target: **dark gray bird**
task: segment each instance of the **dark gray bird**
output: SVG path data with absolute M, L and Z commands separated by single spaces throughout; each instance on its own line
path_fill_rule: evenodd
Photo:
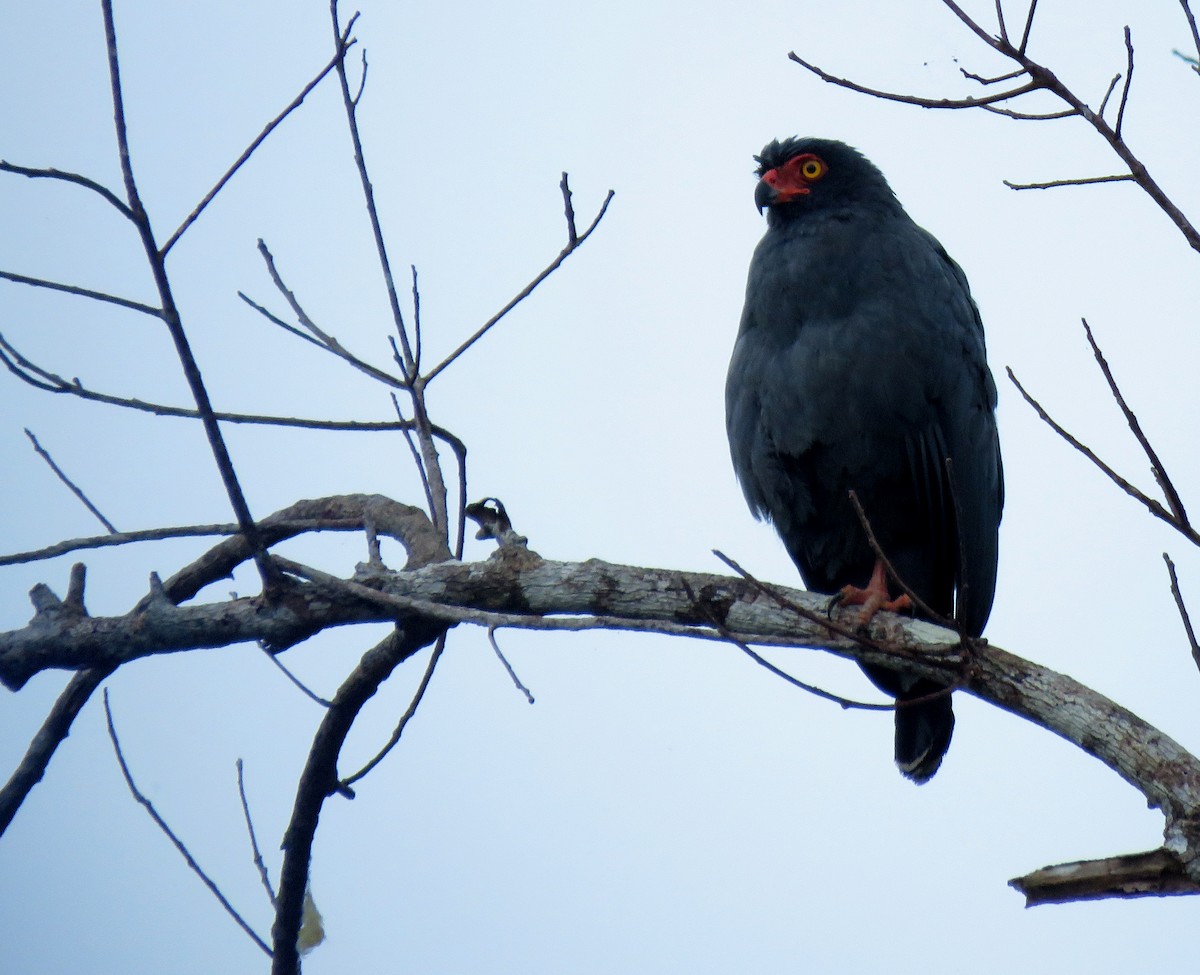
M 983 328 L 964 274 L 936 240 L 907 216 L 880 171 L 856 150 L 839 142 L 811 137 L 770 142 L 758 157 L 756 204 L 767 211 L 768 230 L 751 258 L 745 305 L 726 384 L 727 429 L 734 468 L 753 514 L 772 521 L 808 588 L 863 603 L 866 618 L 878 608 L 902 608 L 907 600 L 891 601 L 887 580 L 848 498 L 855 491 L 882 549 L 906 584 L 936 613 L 957 619 L 968 635 L 980 635 L 990 612 L 996 580 L 998 527 L 1003 503 L 1002 467 L 994 411 L 998 394 L 986 363 Z M 895 759 L 903 774 L 920 784 L 933 776 L 949 746 L 954 724 L 950 695 L 896 709 Z M 903 702 L 936 692 L 938 685 L 888 669 L 863 667 L 876 686 Z

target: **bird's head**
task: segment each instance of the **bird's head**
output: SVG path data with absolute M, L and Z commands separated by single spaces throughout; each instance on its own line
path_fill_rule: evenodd
M 769 143 L 755 159 L 758 164 L 756 175 L 760 178 L 753 197 L 759 210 L 770 208 L 771 216 L 788 217 L 815 210 L 842 208 L 860 203 L 896 206 L 895 198 L 882 173 L 858 151 L 838 141 L 808 137 L 795 137 Z

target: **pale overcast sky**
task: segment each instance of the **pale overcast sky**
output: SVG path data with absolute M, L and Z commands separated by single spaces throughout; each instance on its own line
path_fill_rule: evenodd
M 987 72 L 998 66 L 941 3 L 685 2 L 401 4 L 364 0 L 357 33 L 370 64 L 361 122 L 395 266 L 418 265 L 429 355 L 447 352 L 514 294 L 563 246 L 559 173 L 569 170 L 581 221 L 617 191 L 602 228 L 540 291 L 432 387 L 434 417 L 470 444 L 470 496 L 498 496 L 540 554 L 719 572 L 718 547 L 764 578 L 795 585 L 797 575 L 771 530 L 750 519 L 727 460 L 721 397 L 751 252 L 764 227 L 753 205 L 752 155 L 773 137 L 832 136 L 858 146 L 884 170 L 906 208 L 965 268 L 987 327 L 1008 483 L 992 641 L 1095 686 L 1193 749 L 1200 747 L 1200 683 L 1169 595 L 1160 552 L 1171 550 L 1194 609 L 1200 612 L 1200 559 L 1041 426 L 1002 374 L 1010 365 L 1055 415 L 1145 489 L 1154 484 L 1091 360 L 1078 321 L 1086 315 L 1187 501 L 1200 483 L 1195 444 L 1196 260 L 1167 219 L 1130 184 L 1014 194 L 1001 183 L 1108 174 L 1120 167 L 1087 126 L 892 106 L 827 86 L 787 60 L 788 50 L 869 84 L 931 94 L 970 93 L 957 67 Z M 1100 763 L 1020 720 L 959 694 L 954 745 L 935 780 L 917 789 L 891 763 L 891 715 L 844 711 L 778 682 L 731 647 L 625 635 L 501 633 L 500 642 L 537 703 L 526 704 L 478 631 L 455 632 L 424 704 L 396 752 L 347 800 L 327 803 L 311 872 L 330 940 L 306 959 L 306 972 L 500 973 L 1057 972 L 1185 971 L 1195 966 L 1193 898 L 1026 909 L 1006 880 L 1048 863 L 1151 849 L 1161 842 L 1161 817 Z M 172 253 L 184 321 L 218 409 L 387 420 L 392 409 L 382 388 L 267 325 L 237 298 L 238 289 L 282 312 L 254 246 L 261 236 L 313 317 L 351 349 L 386 365 L 390 329 L 333 82 L 280 129 Z M 253 972 L 267 967 L 125 790 L 95 699 L 0 843 L 0 971 L 19 975 Z M 261 934 L 271 923 L 241 824 L 233 763 L 245 759 L 248 792 L 273 875 L 298 773 L 320 715 L 252 646 L 144 659 L 107 682 L 126 753 L 141 786 Z M 116 2 L 135 170 L 160 237 L 176 225 L 252 138 L 330 56 L 328 10 L 321 0 L 180 3 Z M 0 374 L 0 553 L 100 530 L 28 446 L 28 426 L 119 529 L 230 520 L 227 504 L 198 427 L 42 394 Z M 0 35 L 0 159 L 76 171 L 119 187 L 98 2 L 8 2 Z M 1031 50 L 1095 105 L 1126 57 L 1120 28 L 1131 22 L 1138 58 L 1127 136 L 1178 203 L 1195 214 L 1199 79 L 1170 51 L 1190 41 L 1176 4 L 1043 1 Z M 0 332 L 40 365 L 104 391 L 182 405 L 188 396 L 166 336 L 148 317 L 0 282 Z M 0 179 L 0 268 L 150 300 L 151 285 L 129 226 L 82 189 L 12 176 Z M 256 516 L 322 494 L 375 492 L 419 503 L 407 449 L 398 437 L 232 429 L 228 442 Z M 90 612 L 121 615 L 145 592 L 150 570 L 167 575 L 206 548 L 199 541 L 87 554 Z M 302 679 L 327 695 L 384 629 L 331 632 L 285 655 Z M 66 678 L 51 673 L 0 699 L 0 776 L 14 766 Z M 362 717 L 345 764 L 372 755 L 409 701 L 425 655 L 404 667 Z M 64 591 L 71 558 L 0 570 L 0 630 L 24 625 L 36 581 Z M 873 693 L 853 665 L 798 650 L 771 656 L 803 679 L 855 697 Z M 343 576 L 366 554 L 360 539 L 341 537 L 294 549 Z M 253 591 L 252 573 L 214 590 Z

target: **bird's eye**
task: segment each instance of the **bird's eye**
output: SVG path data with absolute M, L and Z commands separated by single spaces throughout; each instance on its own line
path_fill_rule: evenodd
M 800 172 L 804 179 L 814 181 L 821 178 L 826 173 L 826 166 L 819 158 L 811 157 L 802 162 L 800 168 Z

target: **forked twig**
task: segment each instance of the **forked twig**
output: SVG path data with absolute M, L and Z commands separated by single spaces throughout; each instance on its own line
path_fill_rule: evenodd
M 1151 498 L 1119 474 L 1050 416 L 1041 404 L 1024 388 L 1010 367 L 1006 367 L 1006 373 L 1025 400 L 1051 429 L 1090 461 L 1125 493 L 1145 506 L 1150 513 L 1170 525 L 1194 543 L 1200 545 L 1200 535 L 1190 525 L 1181 522 L 1157 500 Z
M 437 640 L 421 680 L 408 707 L 399 720 L 389 740 L 369 762 L 356 772 L 340 781 L 339 790 L 350 790 L 353 785 L 372 771 L 399 742 L 406 727 L 415 714 L 425 694 L 445 647 L 447 634 L 442 634 Z
M 269 958 L 272 954 L 270 947 L 250 926 L 227 899 L 216 884 L 197 863 L 186 846 L 171 829 L 148 798 L 138 789 L 125 758 L 116 732 L 107 690 L 103 696 L 108 732 L 125 782 L 135 800 L 143 807 L 159 829 L 172 843 L 190 868 L 202 881 L 224 909 L 251 939 Z
M 1100 348 L 1086 319 L 1081 319 L 1089 345 L 1113 396 L 1134 435 L 1150 463 L 1152 474 L 1162 490 L 1172 513 L 1181 525 L 1189 526 L 1190 522 L 1180 497 L 1157 454 L 1143 431 L 1139 421 L 1128 405 L 1117 384 L 1110 367 Z
M 567 176 L 564 172 L 560 187 L 563 193 L 568 233 L 568 243 L 552 262 L 502 308 L 423 377 L 423 383 L 427 384 L 461 356 L 529 295 L 548 277 L 580 246 L 588 239 L 603 218 L 615 194 L 609 190 L 597 214 L 589 226 L 581 233 L 577 233 Z

